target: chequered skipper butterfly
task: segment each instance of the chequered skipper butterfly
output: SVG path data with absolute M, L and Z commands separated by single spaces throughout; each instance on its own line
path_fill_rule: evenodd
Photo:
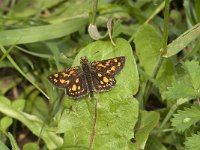
M 81 66 L 72 67 L 67 70 L 62 72 L 58 72 L 48 76 L 49 81 L 53 83 L 56 87 L 65 89 L 67 95 L 74 98 L 78 98 L 85 95 L 89 93 L 90 97 L 93 97 L 93 92 L 106 91 L 110 90 L 116 83 L 116 81 L 114 77 L 121 71 L 125 64 L 125 60 L 126 60 L 124 56 L 120 56 L 122 57 L 118 57 L 110 59 L 99 61 L 89 62 L 87 58 L 86 57 L 82 57 L 80 61 Z

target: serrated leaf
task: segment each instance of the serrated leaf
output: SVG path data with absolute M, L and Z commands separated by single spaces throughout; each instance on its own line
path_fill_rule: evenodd
M 186 140 L 185 144 L 184 142 L 186 149 L 187 150 L 199 150 L 200 146 L 200 141 L 199 143 L 200 139 L 200 133 L 196 133 L 198 134 L 194 134 L 190 137 L 187 137 Z
M 177 80 L 172 83 L 172 87 L 169 87 L 167 92 L 166 93 L 168 99 L 175 99 L 186 98 L 189 100 L 196 98 L 200 96 L 200 91 L 199 93 L 200 87 L 200 78 L 199 73 L 200 75 L 200 69 L 199 62 L 198 62 L 194 60 L 190 61 L 186 61 L 183 65 L 183 69 L 184 67 L 185 72 L 183 75 L 179 75 L 179 76 L 178 80 Z
M 117 82 L 116 86 L 109 92 L 95 93 L 98 98 L 97 119 L 93 149 L 97 150 L 108 149 L 113 149 L 117 150 L 126 149 L 130 149 L 129 144 L 129 140 L 134 137 L 133 128 L 137 120 L 138 112 L 138 103 L 136 99 L 131 97 L 137 92 L 139 80 L 138 76 L 137 67 L 133 56 L 131 47 L 127 41 L 123 39 L 119 39 L 115 40 L 116 46 L 114 47 L 111 42 L 103 41 L 98 41 L 91 44 L 82 49 L 78 55 L 75 60 L 74 65 L 80 65 L 80 57 L 85 56 L 91 61 L 97 60 L 101 60 L 118 56 L 126 56 L 126 63 L 124 68 L 116 78 Z M 68 115 L 64 116 L 68 119 L 65 129 L 66 128 L 64 143 L 64 146 L 72 145 L 77 147 L 80 146 L 89 147 L 90 136 L 92 127 L 93 118 L 94 100 L 90 100 L 87 96 L 84 100 L 76 101 L 69 99 L 67 99 L 64 103 Z
M 135 36 L 135 38 L 134 42 L 136 46 L 136 53 L 139 59 L 140 64 L 144 69 L 146 73 L 150 76 L 152 76 L 153 71 L 155 67 L 157 64 L 160 54 L 160 50 L 162 46 L 163 43 L 161 35 L 157 32 L 153 26 L 149 25 L 142 25 L 138 30 Z M 166 90 L 166 87 L 170 84 L 173 79 L 174 73 L 175 75 L 175 70 L 171 61 L 172 60 L 166 59 L 163 62 L 158 74 L 156 81 L 156 84 L 162 92 L 162 91 Z
M 189 77 L 184 77 L 180 78 L 178 81 L 174 81 L 172 84 L 172 87 L 169 87 L 167 92 L 166 93 L 168 99 L 173 100 L 179 99 L 182 98 L 187 98 L 189 100 L 194 98 L 195 96 L 195 92 L 194 90 L 188 81 L 191 81 L 187 78 Z
M 174 114 L 174 118 L 171 119 L 172 123 L 172 126 L 174 126 L 178 132 L 183 132 L 191 126 L 196 124 L 200 119 L 200 107 L 198 106 L 193 106 L 190 108 L 186 108 L 183 110 L 178 110 L 178 113 Z
M 186 61 L 185 64 L 185 69 L 187 72 L 189 76 L 193 87 L 195 91 L 196 91 L 200 90 L 200 66 L 198 61 L 193 60 L 191 61 Z

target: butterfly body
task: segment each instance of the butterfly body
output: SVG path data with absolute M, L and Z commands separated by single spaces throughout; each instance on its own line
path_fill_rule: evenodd
M 116 81 L 114 77 L 121 71 L 124 66 L 125 62 L 125 56 L 120 56 L 122 57 L 118 57 L 110 59 L 99 61 L 89 62 L 86 57 L 82 57 L 80 61 L 80 66 L 72 67 L 71 68 L 67 70 L 62 72 L 58 72 L 49 76 L 48 78 L 50 82 L 52 82 L 56 87 L 65 89 L 67 95 L 74 98 L 78 98 L 82 96 L 86 95 L 89 93 L 90 97 L 93 97 L 95 91 L 96 92 L 107 91 L 111 89 L 116 83 Z

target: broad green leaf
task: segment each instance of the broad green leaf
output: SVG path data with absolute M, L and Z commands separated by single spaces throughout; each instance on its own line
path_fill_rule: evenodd
M 185 144 L 184 142 L 186 149 L 187 150 L 199 150 L 200 146 L 200 141 L 199 143 L 200 139 L 200 133 L 198 132 L 197 134 L 193 134 L 191 137 L 187 137 L 186 140 Z
M 160 49 L 162 46 L 162 42 L 163 44 L 162 38 L 158 32 L 157 32 L 153 26 L 147 25 L 142 25 L 138 30 L 135 36 L 135 40 L 134 41 L 136 48 L 136 53 L 139 59 L 140 64 L 148 75 L 152 76 L 153 71 L 155 67 L 157 64 L 160 54 Z M 168 59 L 165 59 L 162 64 L 157 77 L 156 82 L 158 87 L 160 88 L 161 92 L 165 90 L 166 90 L 166 88 L 170 83 L 173 79 L 173 74 L 174 76 L 175 72 L 172 62 Z
M 0 112 L 6 115 L 16 119 L 23 123 L 27 128 L 29 128 L 32 133 L 38 136 L 42 136 L 41 137 L 41 139 L 43 139 L 49 149 L 57 148 L 57 147 L 62 145 L 62 139 L 54 133 L 48 130 L 48 126 L 44 128 L 43 127 L 42 134 L 40 135 L 41 130 L 43 126 L 44 122 L 41 120 L 36 116 L 25 113 L 17 109 L 11 105 L 9 100 L 6 97 L 0 96 Z
M 26 43 L 30 43 L 47 40 L 53 39 L 65 36 L 70 34 L 74 32 L 79 30 L 80 28 L 84 27 L 87 22 L 87 18 L 78 18 L 76 19 L 68 20 L 68 21 L 61 23 L 49 25 L 44 25 L 35 27 L 31 27 L 22 29 L 18 29 L 1 31 L 0 34 L 0 44 L 3 45 L 21 44 Z
M 8 137 L 10 141 L 12 148 L 12 150 L 20 150 L 20 148 L 19 148 L 15 139 L 11 133 L 9 131 L 8 136 Z
M 178 132 L 183 132 L 187 129 L 192 125 L 196 124 L 199 120 L 200 122 L 200 107 L 198 106 L 193 106 L 190 108 L 186 108 L 183 110 L 178 110 L 178 113 L 174 114 L 173 116 L 174 116 L 171 121 L 172 121 L 172 126 L 174 126 Z
M 87 97 L 81 99 L 83 100 L 76 101 L 66 98 L 64 102 L 64 106 L 69 109 L 66 109 L 66 117 L 67 119 L 65 127 L 66 129 L 63 147 L 72 146 L 78 147 L 79 146 L 88 147 L 89 145 L 91 131 L 92 129 L 94 111 L 94 104 L 96 100 L 98 100 L 97 111 L 97 119 L 95 131 L 95 136 L 93 145 L 93 149 L 99 150 L 106 149 L 127 149 L 131 149 L 129 143 L 130 139 L 134 137 L 133 130 L 135 124 L 137 120 L 138 112 L 138 104 L 137 100 L 132 97 L 137 92 L 138 88 L 138 74 L 136 65 L 135 60 L 133 56 L 131 47 L 128 42 L 123 39 L 118 39 L 114 42 L 116 43 L 116 48 L 110 42 L 104 41 L 99 41 L 92 43 L 81 50 L 74 61 L 74 65 L 80 65 L 80 57 L 85 56 L 91 61 L 100 60 L 111 58 L 118 56 L 126 56 L 126 62 L 125 66 L 118 76 L 116 77 L 117 83 L 116 85 L 111 91 L 99 93 L 95 93 L 95 100 L 91 100 Z
M 28 143 L 23 146 L 23 150 L 39 150 L 40 149 L 38 143 L 35 143 L 31 142 L 33 143 Z
M 9 150 L 9 148 L 3 143 L 2 142 L 0 139 L 0 146 L 2 150 Z
M 138 149 L 144 149 L 145 146 L 148 139 L 150 133 L 154 127 L 158 124 L 159 120 L 160 117 L 158 112 L 153 112 L 155 111 L 149 112 L 145 111 L 141 111 L 140 114 L 138 122 L 138 127 L 136 127 L 135 132 L 135 137 L 136 143 L 134 144 L 137 150 Z
M 197 24 L 190 29 L 185 32 L 181 35 L 175 40 L 167 46 L 167 53 L 164 55 L 162 56 L 167 58 L 172 56 L 176 54 L 186 47 L 186 46 L 194 40 L 198 38 L 200 35 L 200 23 Z

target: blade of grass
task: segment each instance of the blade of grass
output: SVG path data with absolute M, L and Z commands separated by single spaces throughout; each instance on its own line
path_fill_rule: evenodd
M 6 56 L 11 63 L 16 69 L 17 70 L 18 70 L 20 74 L 26 78 L 32 85 L 33 83 L 33 87 L 34 85 L 36 89 L 37 88 L 48 100 L 49 98 L 43 90 L 29 78 L 20 68 L 15 62 L 12 58 L 7 52 L 3 46 L 1 44 L 0 47 L 1 51 L 5 54 L 3 55 L 8 55 Z
M 197 24 L 190 29 L 185 32 L 181 35 L 175 40 L 167 46 L 167 49 L 166 54 L 165 54 L 162 56 L 167 58 L 172 56 L 178 53 L 179 52 L 191 42 L 196 39 L 199 38 L 200 34 L 200 23 Z
M 70 20 L 67 21 L 62 23 L 50 25 L 45 25 L 41 26 L 33 27 L 22 29 L 18 29 L 2 31 L 0 33 L 1 40 L 0 38 L 0 44 L 4 46 L 7 45 L 12 45 L 17 41 L 18 41 L 17 44 L 28 43 L 36 42 L 41 41 L 53 39 L 65 36 L 70 34 L 78 30 L 84 26 L 87 22 L 88 19 L 85 17 L 81 17 L 83 18 L 78 18 Z
M 55 133 L 51 131 L 49 126 L 47 125 L 44 127 L 41 136 L 40 133 L 44 123 L 40 118 L 34 115 L 31 115 L 27 113 L 21 111 L 17 109 L 10 103 L 10 100 L 3 96 L 0 96 L 0 112 L 6 115 L 16 119 L 23 123 L 26 127 L 30 129 L 32 133 L 38 136 L 40 136 L 40 138 L 44 140 L 49 150 L 50 149 L 54 149 L 62 145 L 63 141 L 62 138 Z

